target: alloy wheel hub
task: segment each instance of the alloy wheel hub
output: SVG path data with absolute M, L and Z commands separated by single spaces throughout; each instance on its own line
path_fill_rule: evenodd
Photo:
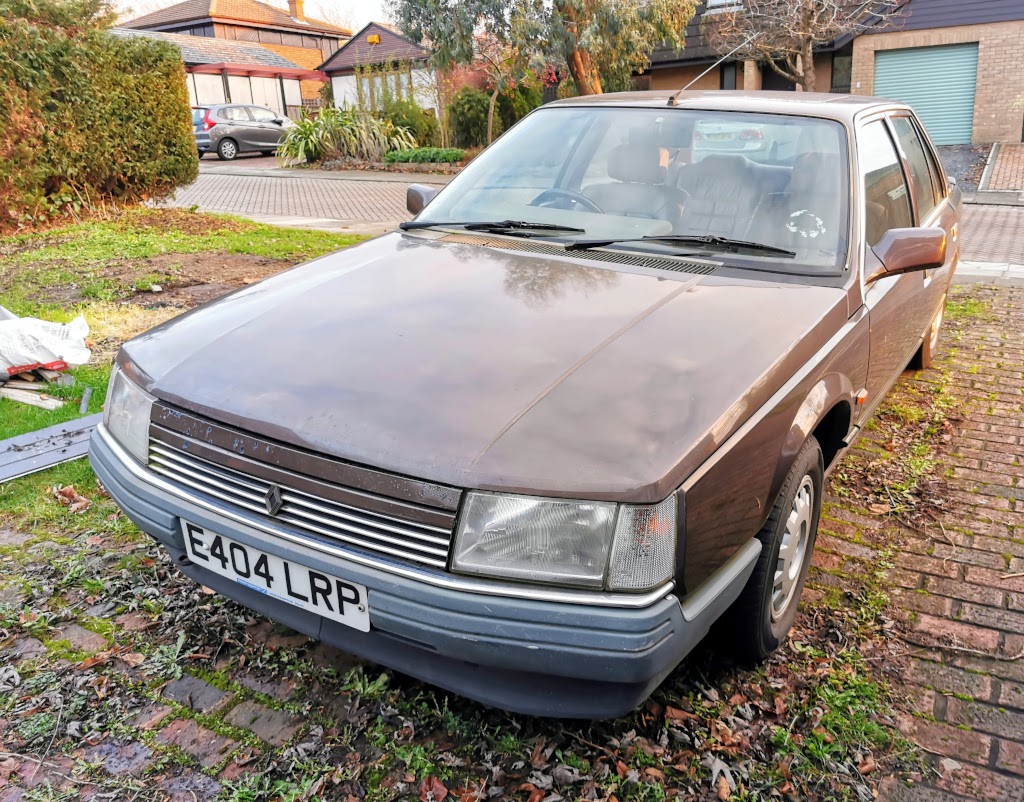
M 801 481 L 785 525 L 774 574 L 771 607 L 771 620 L 776 621 L 783 617 L 793 602 L 800 575 L 807 556 L 814 502 L 814 486 L 812 478 L 806 474 Z

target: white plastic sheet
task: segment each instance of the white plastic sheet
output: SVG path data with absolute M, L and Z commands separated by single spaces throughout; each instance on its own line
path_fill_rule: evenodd
M 86 321 L 81 315 L 65 325 L 33 318 L 20 318 L 12 316 L 0 306 L 0 378 L 4 375 L 10 376 L 33 369 L 65 370 L 88 362 L 92 354 L 84 341 L 90 330 Z

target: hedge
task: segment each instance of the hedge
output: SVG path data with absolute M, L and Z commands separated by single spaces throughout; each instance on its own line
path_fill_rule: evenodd
M 109 201 L 130 202 L 166 196 L 179 186 L 195 180 L 198 170 L 185 76 L 179 51 L 169 44 L 145 38 L 117 35 L 109 31 L 116 14 L 103 0 L 0 0 L 0 228 L 7 228 Z
M 384 156 L 384 163 L 454 163 L 463 161 L 467 155 L 464 150 L 456 148 L 437 148 L 428 147 L 414 149 L 391 151 Z

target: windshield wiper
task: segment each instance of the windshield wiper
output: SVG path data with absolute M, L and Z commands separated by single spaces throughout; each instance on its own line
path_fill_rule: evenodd
M 417 221 L 404 222 L 399 225 L 400 229 L 405 231 L 436 227 L 452 226 L 471 231 L 480 231 L 491 233 L 511 234 L 528 237 L 535 231 L 580 234 L 586 233 L 584 229 L 556 224 L 513 220 L 495 221 L 446 222 L 442 221 Z
M 667 235 L 651 235 L 638 238 L 578 240 L 567 245 L 565 250 L 582 250 L 603 247 L 610 245 L 644 242 L 650 242 L 702 246 L 707 250 L 752 251 L 789 258 L 795 258 L 797 254 L 793 251 L 766 244 L 712 235 L 685 235 L 669 234 Z

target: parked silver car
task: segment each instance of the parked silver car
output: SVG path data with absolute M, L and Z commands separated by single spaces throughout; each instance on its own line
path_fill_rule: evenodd
M 273 153 L 288 130 L 294 123 L 286 117 L 282 117 L 272 110 L 264 107 L 242 104 L 219 104 L 192 107 L 192 119 L 197 148 L 201 157 L 207 152 L 215 152 L 221 160 L 234 160 L 240 153 L 259 152 L 268 155 Z

